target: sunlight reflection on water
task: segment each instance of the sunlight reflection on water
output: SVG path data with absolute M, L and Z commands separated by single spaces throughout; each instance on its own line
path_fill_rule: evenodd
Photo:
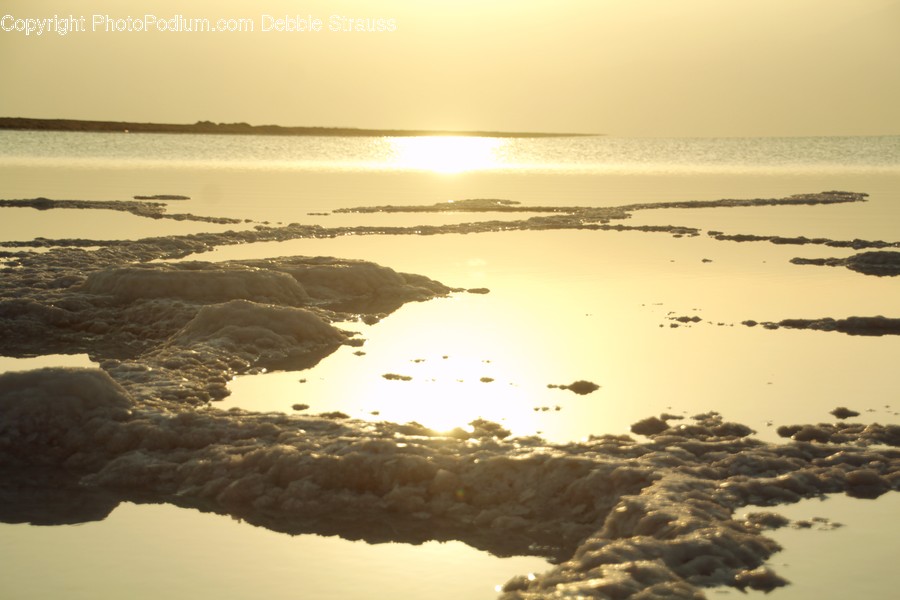
M 343 348 L 306 373 L 240 377 L 230 384 L 233 394 L 218 406 L 291 412 L 293 403 L 309 404 L 309 413 L 336 411 L 367 420 L 414 421 L 442 431 L 461 426 L 478 417 L 498 422 L 518 436 L 537 433 L 558 441 L 572 441 L 597 432 L 626 433 L 630 424 L 650 414 L 675 411 L 690 414 L 714 410 L 756 429 L 762 439 L 778 440 L 770 419 L 782 424 L 818 417 L 851 397 L 865 398 L 873 406 L 885 405 L 897 380 L 890 365 L 900 339 L 865 340 L 811 332 L 763 331 L 740 326 L 743 319 L 777 320 L 798 315 L 883 314 L 896 303 L 897 289 L 890 280 L 861 277 L 849 271 L 796 266 L 788 262 L 798 249 L 786 246 L 726 244 L 705 237 L 676 239 L 638 232 L 511 232 L 466 237 L 463 252 L 460 236 L 385 236 L 376 241 L 355 237 L 287 242 L 278 253 L 321 254 L 373 260 L 405 272 L 426 272 L 449 285 L 490 288 L 488 295 L 461 294 L 425 303 L 408 304 L 376 325 L 340 324 L 367 339 L 363 348 Z M 601 386 L 600 390 L 585 396 L 546 387 L 550 384 L 569 384 L 582 378 Z M 221 250 L 204 257 L 211 261 L 254 256 L 253 244 Z M 700 315 L 704 323 L 672 329 L 666 315 Z M 412 377 L 407 382 L 382 378 L 389 373 Z M 880 408 L 876 418 L 892 420 L 895 416 Z M 788 361 L 770 361 L 773 353 L 793 357 Z M 838 360 L 842 369 L 821 368 Z
M 0 167 L 63 166 L 82 168 L 166 168 L 172 171 L 194 168 L 265 170 L 366 171 L 403 170 L 448 173 L 493 170 L 527 170 L 531 172 L 632 173 L 742 173 L 771 174 L 776 172 L 832 174 L 838 172 L 897 173 L 900 168 L 900 136 L 799 138 L 625 138 L 601 136 L 517 138 L 496 138 L 473 136 L 292 136 L 190 135 L 4 131 L 0 133 Z
M 505 166 L 501 151 L 509 144 L 508 140 L 497 138 L 457 136 L 432 136 L 430 137 L 407 137 L 389 138 L 392 154 L 392 163 L 396 168 L 405 169 L 423 170 L 447 174 L 467 171 L 491 169 Z

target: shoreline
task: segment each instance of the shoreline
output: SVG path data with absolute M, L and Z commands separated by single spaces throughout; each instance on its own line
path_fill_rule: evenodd
M 180 134 L 221 135 L 311 136 L 346 137 L 393 137 L 448 136 L 510 138 L 534 138 L 589 137 L 605 135 L 586 133 L 471 131 L 436 130 L 371 129 L 340 127 L 257 125 L 245 123 L 214 123 L 210 121 L 200 121 L 190 124 L 146 123 L 119 121 L 105 121 L 66 119 L 48 119 L 9 117 L 0 117 L 0 130 L 51 131 L 110 133 L 157 133 Z

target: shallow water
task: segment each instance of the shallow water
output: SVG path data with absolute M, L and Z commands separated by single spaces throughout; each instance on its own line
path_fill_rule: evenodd
M 891 392 L 900 382 L 892 361 L 900 349 L 897 338 L 855 339 L 813 332 L 751 330 L 740 324 L 745 319 L 776 320 L 801 315 L 891 314 L 900 299 L 900 288 L 887 278 L 861 277 L 847 270 L 801 267 L 788 263 L 796 248 L 763 244 L 730 244 L 702 238 L 675 238 L 639 232 L 513 232 L 473 236 L 383 237 L 377 245 L 358 237 L 270 244 L 227 247 L 202 257 L 210 261 L 279 254 L 319 254 L 371 259 L 410 272 L 430 272 L 443 281 L 469 288 L 490 287 L 489 295 L 464 295 L 408 306 L 374 326 L 351 325 L 368 340 L 362 349 L 345 348 L 305 373 L 241 377 L 231 384 L 232 394 L 221 406 L 286 411 L 295 403 L 309 404 L 313 413 L 340 410 L 358 418 L 415 421 L 445 430 L 479 417 L 497 420 L 520 435 L 541 432 L 554 441 L 577 440 L 596 432 L 627 433 L 629 425 L 647 414 L 670 412 L 693 414 L 715 409 L 757 430 L 762 438 L 777 440 L 772 423 L 827 419 L 834 406 L 852 403 L 877 420 L 897 421 Z M 550 384 L 567 384 L 582 378 L 603 386 L 586 397 L 546 387 Z M 702 317 L 700 323 L 671 328 L 670 314 Z M 384 373 L 409 375 L 413 381 L 387 381 Z M 792 356 L 790 361 L 772 360 L 773 356 Z M 827 293 L 837 287 L 846 290 L 840 294 Z
M 741 326 L 741 321 L 895 314 L 900 299 L 896 278 L 867 277 L 846 269 L 792 265 L 791 257 L 846 257 L 854 252 L 826 247 L 716 241 L 705 234 L 709 229 L 728 233 L 900 241 L 900 184 L 895 138 L 870 143 L 860 159 L 836 159 L 840 144 L 812 143 L 823 155 L 797 159 L 809 143 L 633 142 L 619 164 L 607 155 L 557 146 L 535 150 L 519 143 L 516 168 L 429 172 L 427 165 L 362 165 L 328 146 L 325 164 L 302 156 L 280 161 L 276 146 L 246 151 L 236 139 L 211 150 L 213 156 L 177 164 L 156 155 L 169 151 L 167 136 L 141 138 L 137 146 L 104 146 L 112 138 L 94 137 L 71 156 L 71 137 L 54 138 L 59 144 L 36 145 L 23 157 L 0 156 L 0 198 L 130 199 L 135 194 L 180 193 L 193 199 L 169 203 L 170 212 L 335 226 L 409 226 L 520 217 L 496 214 L 333 214 L 331 210 L 380 204 L 419 205 L 467 198 L 505 198 L 537 206 L 612 206 L 640 202 L 774 197 L 839 188 L 871 194 L 869 203 L 638 211 L 626 223 L 700 227 L 704 235 L 676 238 L 667 233 L 588 231 L 517 231 L 472 235 L 347 236 L 225 246 L 189 258 L 210 261 L 322 254 L 377 262 L 403 272 L 420 273 L 457 288 L 490 288 L 490 294 L 456 293 L 424 303 L 409 303 L 374 326 L 350 321 L 337 324 L 347 330 L 360 331 L 363 347 L 343 346 L 310 370 L 241 376 L 228 383 L 232 395 L 215 406 L 295 413 L 294 404 L 307 404 L 306 413 L 340 411 L 360 420 L 423 424 L 444 432 L 479 417 L 498 422 L 518 436 L 538 433 L 560 443 L 605 433 L 627 433 L 634 422 L 653 414 L 692 415 L 713 410 L 753 428 L 760 439 L 779 443 L 777 425 L 832 421 L 829 411 L 840 405 L 860 411 L 852 422 L 897 423 L 898 336 L 853 337 L 831 332 L 777 330 Z M 108 543 L 133 531 L 147 532 L 146 552 L 186 590 L 197 590 L 222 573 L 246 573 L 246 556 L 209 555 L 210 539 L 223 539 L 221 547 L 243 547 L 247 538 L 258 542 L 259 567 L 250 578 L 235 577 L 232 598 L 271 585 L 265 595 L 284 593 L 284 580 L 298 575 L 281 556 L 328 556 L 301 577 L 308 586 L 314 574 L 325 573 L 319 597 L 329 597 L 337 571 L 353 570 L 352 586 L 381 580 L 395 588 L 378 588 L 377 596 L 493 597 L 493 585 L 538 567 L 499 560 L 456 544 L 373 548 L 332 538 L 293 537 L 171 507 L 122 505 L 106 522 L 49 529 L 14 525 L 17 537 L 11 547 L 30 548 L 12 572 L 30 574 L 29 568 L 62 572 L 73 559 L 100 560 Z M 4 208 L 0 239 L 85 237 L 93 240 L 220 231 L 234 226 L 153 221 L 105 211 L 38 211 Z M 887 556 L 897 535 L 877 510 L 846 524 Z M 96 528 L 97 537 L 74 542 L 93 551 L 56 554 L 50 562 L 38 551 L 45 539 Z M 99 561 L 68 577 L 47 578 L 47 585 L 95 590 Z M 0 372 L 54 365 L 88 366 L 86 356 L 45 357 L 44 362 L 3 360 Z M 870 588 L 845 576 L 831 587 L 864 591 L 872 598 L 895 584 L 882 576 Z M 194 556 L 209 554 L 199 572 L 170 561 L 170 552 L 183 548 Z M 434 585 L 433 561 L 462 560 L 446 584 Z M 586 379 L 601 387 L 584 396 L 551 386 Z M 798 554 L 813 555 L 809 532 L 783 539 Z M 104 582 L 103 593 L 115 591 L 141 575 L 124 571 L 121 582 Z M 815 589 L 807 575 L 777 595 Z M 419 561 L 420 573 L 390 572 L 396 565 Z M 455 582 L 477 581 L 478 592 L 452 587 Z M 191 157 L 192 139 L 179 138 L 184 157 Z M 674 316 L 700 317 L 700 322 L 679 323 Z M 888 539 L 875 537 L 874 528 L 894 532 Z M 873 503 L 879 510 L 891 510 L 885 498 Z M 410 377 L 409 381 L 385 379 L 385 373 Z M 483 580 L 468 575 L 494 568 Z
M 79 367 L 86 368 L 96 366 L 87 355 L 83 354 L 57 355 L 50 354 L 29 358 L 14 358 L 6 356 L 0 357 L 0 372 L 21 371 L 41 368 L 46 367 Z
M 629 224 L 678 225 L 689 225 L 707 230 L 760 235 L 819 237 L 841 240 L 861 239 L 896 241 L 900 235 L 897 225 L 900 220 L 900 177 L 893 182 L 886 178 L 880 185 L 871 185 L 879 182 L 869 182 L 861 184 L 870 195 L 866 203 L 823 206 L 811 210 L 807 207 L 754 207 L 722 209 L 680 209 L 639 211 L 629 220 Z M 819 251 L 814 248 L 804 247 L 800 251 Z
M 0 132 L 0 198 L 48 197 L 58 199 L 130 199 L 134 194 L 183 194 L 192 200 L 171 204 L 171 211 L 278 222 L 320 222 L 308 214 L 355 206 L 424 204 L 470 198 L 505 198 L 529 204 L 599 206 L 675 200 L 770 197 L 837 189 L 897 194 L 900 165 L 900 137 L 866 138 L 629 139 L 604 137 L 515 140 L 424 138 L 280 138 L 249 136 L 135 135 L 34 132 Z
M 768 563 L 793 584 L 765 594 L 751 590 L 745 594 L 725 588 L 715 590 L 714 597 L 771 598 L 775 600 L 814 600 L 852 596 L 872 599 L 891 598 L 900 586 L 900 573 L 896 568 L 896 556 L 892 549 L 896 539 L 896 518 L 900 511 L 900 494 L 891 494 L 875 502 L 835 495 L 822 499 L 805 500 L 792 505 L 779 506 L 775 511 L 794 522 L 807 521 L 810 527 L 787 527 L 773 531 L 768 534 L 785 548 Z M 826 519 L 827 523 L 813 520 Z
M 56 210 L 44 212 L 28 208 L 11 208 L 2 208 L 6 224 L 0 233 L 0 241 L 20 241 L 25 242 L 41 237 L 49 239 L 68 239 L 109 240 L 136 239 L 153 235 L 165 236 L 172 235 L 186 235 L 202 232 L 221 232 L 232 230 L 248 229 L 250 224 L 232 224 L 226 225 L 168 220 L 152 220 L 123 212 L 96 210 Z
M 139 505 L 124 503 L 103 521 L 52 527 L 0 524 L 0 537 L 7 551 L 0 567 L 0 589 L 5 597 L 21 599 L 64 598 L 91 600 L 212 597 L 230 600 L 307 598 L 311 600 L 387 598 L 413 600 L 430 594 L 433 585 L 449 598 L 487 599 L 496 597 L 495 587 L 504 583 L 511 573 L 539 571 L 549 566 L 541 559 L 529 557 L 498 558 L 472 549 L 459 542 L 429 542 L 419 546 L 400 544 L 368 544 L 312 535 L 287 536 L 221 516 L 165 505 Z
M 171 169 L 172 163 L 189 167 L 199 163 L 222 169 L 286 169 L 323 171 L 408 170 L 451 172 L 491 170 L 517 171 L 608 172 L 682 171 L 692 174 L 715 171 L 821 172 L 841 170 L 878 172 L 895 168 L 900 152 L 900 136 L 775 138 L 624 138 L 605 136 L 589 136 L 537 138 L 503 138 L 440 136 L 408 137 L 276 136 L 132 134 L 29 131 L 4 131 L 0 133 L 5 143 L 0 158 L 18 166 L 48 162 L 78 166 L 122 164 L 148 168 L 161 162 Z

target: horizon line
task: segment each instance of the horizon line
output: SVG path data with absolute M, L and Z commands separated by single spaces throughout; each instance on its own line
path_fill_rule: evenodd
M 603 136 L 607 134 L 594 133 L 532 132 L 509 131 L 467 130 L 395 129 L 312 126 L 252 125 L 246 122 L 218 123 L 206 120 L 193 123 L 166 123 L 72 119 L 55 119 L 20 117 L 0 117 L 0 130 L 65 131 L 79 132 L 200 134 L 239 135 L 328 136 L 367 137 L 463 136 L 468 137 L 530 138 Z

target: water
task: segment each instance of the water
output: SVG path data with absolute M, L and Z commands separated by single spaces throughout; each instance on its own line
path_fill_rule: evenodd
M 240 377 L 228 384 L 233 394 L 221 405 L 290 412 L 292 404 L 309 403 L 311 413 L 339 410 L 361 420 L 418 421 L 440 430 L 459 427 L 478 417 L 496 420 L 517 434 L 566 441 L 603 433 L 627 433 L 631 422 L 661 412 L 688 414 L 716 410 L 757 430 L 760 438 L 776 442 L 775 425 L 824 421 L 833 407 L 844 404 L 863 412 L 862 422 L 896 423 L 897 337 L 857 338 L 828 333 L 747 329 L 740 321 L 896 314 L 900 293 L 895 279 L 867 277 L 842 269 L 790 265 L 792 257 L 846 257 L 853 251 L 812 246 L 745 244 L 635 232 L 522 231 L 473 235 L 348 237 L 232 246 L 190 258 L 215 261 L 299 254 L 359 258 L 432 277 L 452 286 L 491 288 L 489 295 L 466 295 L 406 306 L 376 325 L 342 324 L 366 337 L 363 355 L 344 347 L 309 371 Z M 868 203 L 836 206 L 658 210 L 636 213 L 628 224 L 678 224 L 735 233 L 900 241 L 900 137 L 840 138 L 628 139 L 601 137 L 536 139 L 430 138 L 325 138 L 0 132 L 0 198 L 128 199 L 137 194 L 185 194 L 192 199 L 168 203 L 169 211 L 277 222 L 304 222 L 325 226 L 441 224 L 500 217 L 470 214 L 332 215 L 336 208 L 385 204 L 415 205 L 469 198 L 502 198 L 533 205 L 600 206 L 679 200 L 771 197 L 833 189 L 870 193 Z M 135 238 L 229 229 L 205 223 L 155 221 L 107 211 L 41 211 L 3 208 L 0 240 L 25 240 L 35 237 Z M 152 522 L 199 530 L 207 525 L 189 516 L 149 515 L 125 507 L 131 525 L 111 525 L 113 535 Z M 579 379 L 595 381 L 601 390 L 584 397 L 546 386 Z M 481 570 L 485 557 L 455 549 L 467 562 L 458 572 Z M 232 545 L 244 544 L 248 528 L 230 531 L 212 525 Z M 498 566 L 487 579 L 499 583 L 526 568 Z M 671 315 L 700 315 L 702 323 L 671 328 Z M 24 529 L 17 545 L 52 543 Z M 260 568 L 249 579 L 284 576 L 283 569 Z M 84 365 L 85 357 L 49 357 L 49 362 Z M 887 525 L 876 515 L 847 529 Z M 384 380 L 388 372 L 410 375 L 410 382 Z M 807 554 L 807 538 L 784 538 Z M 174 543 L 151 535 L 152 543 L 166 549 Z M 4 361 L 4 371 L 34 366 Z M 185 585 L 200 590 L 206 574 Z M 428 574 L 403 580 L 425 585 Z M 802 590 L 805 575 L 791 577 Z M 887 555 L 897 551 L 879 539 Z
M 668 173 L 751 172 L 822 173 L 838 171 L 895 172 L 900 168 L 900 136 L 862 137 L 751 138 L 621 138 L 601 136 L 542 138 L 417 137 L 220 136 L 0 131 L 0 163 L 19 165 L 42 164 L 81 166 L 132 166 L 142 168 L 206 168 L 259 170 L 366 171 L 405 170 L 456 172 L 473 170 L 584 173 Z
M 429 542 L 420 546 L 397 544 L 370 545 L 312 535 L 290 536 L 258 528 L 225 517 L 164 505 L 139 505 L 123 503 L 104 521 L 52 527 L 0 524 L 4 545 L 11 549 L 0 567 L 4 597 L 20 600 L 52 598 L 90 599 L 127 597 L 136 599 L 213 597 L 232 600 L 322 598 L 418 600 L 428 593 L 422 582 L 438 586 L 453 598 L 493 598 L 495 586 L 506 582 L 502 574 L 546 569 L 546 562 L 530 557 L 499 558 L 471 550 L 459 542 Z M 353 575 L 365 572 L 365 582 Z
M 892 545 L 892 530 L 886 525 L 895 520 L 900 508 L 900 495 L 892 494 L 874 504 L 844 496 L 828 496 L 822 499 L 805 500 L 793 505 L 778 507 L 777 512 L 794 522 L 803 521 L 811 523 L 812 527 L 788 527 L 771 532 L 771 536 L 785 547 L 785 551 L 776 554 L 769 563 L 787 579 L 804 583 L 804 585 L 789 586 L 765 595 L 761 592 L 740 593 L 735 590 L 716 589 L 716 597 L 782 600 L 815 600 L 836 597 L 851 589 L 853 594 L 862 598 L 891 598 L 900 583 L 900 575 L 894 567 L 893 555 L 884 550 Z M 828 525 L 814 519 L 828 519 Z
M 414 205 L 470 198 L 503 198 L 534 205 L 603 206 L 650 202 L 784 196 L 831 189 L 859 190 L 872 194 L 880 208 L 900 206 L 900 137 L 673 139 L 593 137 L 532 139 L 279 137 L 29 132 L 1 131 L 0 136 L 0 198 L 129 199 L 134 195 L 175 194 L 191 196 L 191 200 L 169 204 L 169 212 L 190 212 L 258 221 L 315 223 L 326 226 L 361 223 L 346 215 L 309 215 L 348 207 L 387 204 Z M 0 238 L 25 237 L 17 232 L 55 237 L 59 229 L 38 232 L 43 219 L 16 216 L 0 229 Z M 121 226 L 96 213 L 88 218 L 69 215 L 71 226 L 99 230 L 120 230 Z M 154 223 L 153 236 L 223 229 L 208 225 Z M 866 224 L 881 223 L 893 213 L 866 219 Z M 137 237 L 139 225 L 130 227 L 123 237 Z M 370 214 L 364 222 L 369 225 L 379 216 Z M 391 215 L 392 224 L 404 216 Z M 417 214 L 416 220 L 434 218 Z
M 763 439 L 778 440 L 771 423 L 825 419 L 830 409 L 856 398 L 862 409 L 875 409 L 872 419 L 896 421 L 894 410 L 886 409 L 900 380 L 892 365 L 900 344 L 892 337 L 871 340 L 786 332 L 753 331 L 738 324 L 745 319 L 776 320 L 801 315 L 893 314 L 900 301 L 898 285 L 889 279 L 863 278 L 846 270 L 802 269 L 788 262 L 791 257 L 836 254 L 833 250 L 808 250 L 772 245 L 728 245 L 704 238 L 655 238 L 641 233 L 551 232 L 484 233 L 477 236 L 387 237 L 377 240 L 349 237 L 223 248 L 201 258 L 215 260 L 298 254 L 320 254 L 371 260 L 408 272 L 423 272 L 459 287 L 490 287 L 491 293 L 409 305 L 375 326 L 347 325 L 365 336 L 364 357 L 347 347 L 303 374 L 278 373 L 236 379 L 223 406 L 291 412 L 294 402 L 310 404 L 312 413 L 340 410 L 358 419 L 416 421 L 443 431 L 480 417 L 496 420 L 522 436 L 537 433 L 558 441 L 578 440 L 596 432 L 627 433 L 630 425 L 648 414 L 718 411 L 757 430 Z M 565 384 L 584 378 L 604 387 L 585 397 L 547 388 L 547 384 Z M 702 316 L 703 324 L 671 330 L 668 314 Z M 384 381 L 384 372 L 413 376 L 409 382 Z M 790 361 L 772 360 L 783 353 Z

